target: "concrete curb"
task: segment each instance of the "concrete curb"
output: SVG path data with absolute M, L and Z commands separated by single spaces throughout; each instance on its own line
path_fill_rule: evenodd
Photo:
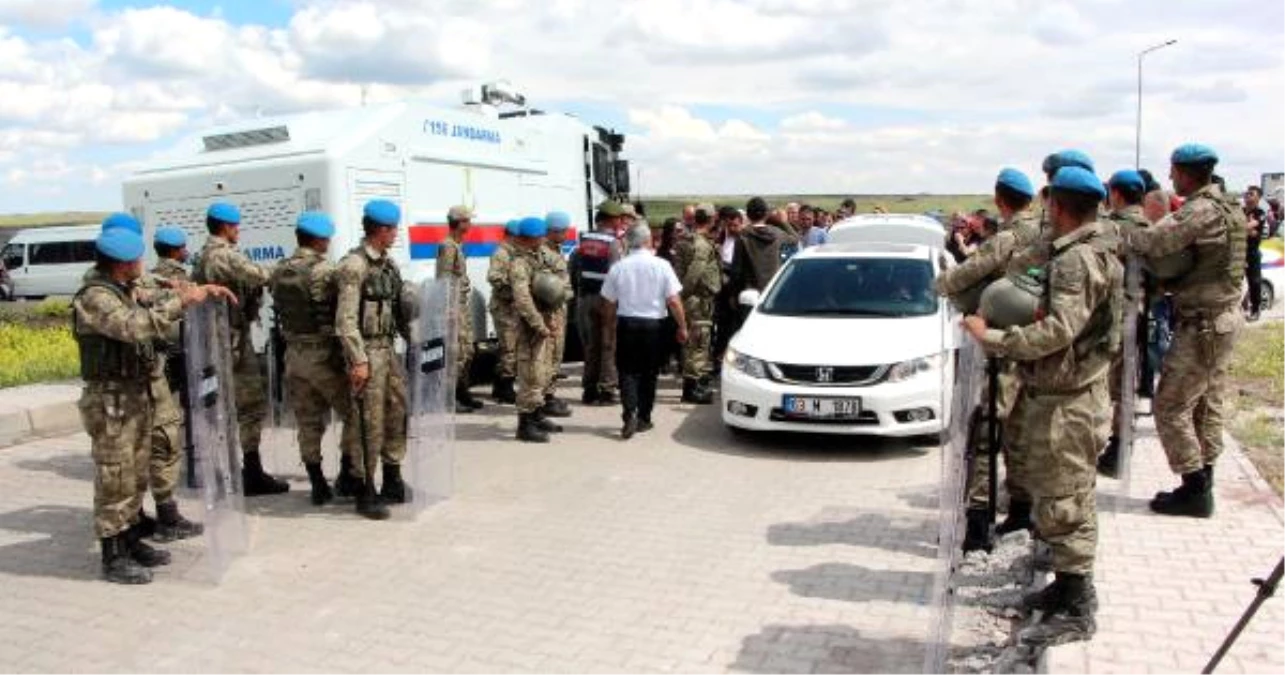
M 19 387 L 0 391 L 0 428 L 0 449 L 37 439 L 74 433 L 82 428 L 77 403 L 79 392 L 79 384 L 61 383 L 52 385 L 38 385 L 34 387 Z

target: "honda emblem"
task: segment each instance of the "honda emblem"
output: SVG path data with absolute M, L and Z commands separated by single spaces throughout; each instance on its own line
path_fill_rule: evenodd
M 834 371 L 833 367 L 818 367 L 816 371 L 816 377 L 818 382 L 825 383 L 829 383 L 833 381 Z

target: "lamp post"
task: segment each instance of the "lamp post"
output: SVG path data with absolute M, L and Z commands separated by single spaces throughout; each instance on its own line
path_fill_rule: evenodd
M 1151 46 L 1137 54 L 1137 103 L 1135 149 L 1135 169 L 1140 167 L 1140 150 L 1142 123 L 1142 89 L 1143 59 L 1147 54 L 1172 45 L 1176 43 L 1176 39 L 1171 39 L 1162 43 Z

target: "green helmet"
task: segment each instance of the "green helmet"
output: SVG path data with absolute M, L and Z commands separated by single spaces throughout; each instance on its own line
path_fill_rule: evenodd
M 1171 281 L 1182 277 L 1194 268 L 1195 260 L 1193 252 L 1189 249 L 1184 249 L 1175 253 L 1160 257 L 1148 257 L 1143 259 L 1145 269 L 1160 281 Z
M 536 275 L 532 283 L 532 294 L 535 300 L 544 308 L 555 308 L 567 302 L 567 290 L 561 279 L 557 275 L 546 272 L 541 272 Z
M 1044 314 L 1043 301 L 1043 285 L 1039 279 L 1026 275 L 1010 275 L 991 283 L 981 295 L 979 313 L 989 326 L 1002 329 L 1017 326 L 1029 325 L 1039 320 Z

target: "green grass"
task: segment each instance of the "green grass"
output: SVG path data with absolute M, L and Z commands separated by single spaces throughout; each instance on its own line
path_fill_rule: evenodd
M 1285 369 L 1285 335 L 1280 324 L 1275 322 L 1248 328 L 1240 337 L 1235 346 L 1233 361 L 1231 369 L 1232 377 L 1238 380 L 1253 380 L 1260 385 L 1268 387 L 1271 393 L 1279 400 L 1285 391 L 1282 380 Z
M 78 352 L 69 325 L 28 325 L 16 323 L 0 323 L 0 388 L 75 378 L 79 372 Z
M 1285 393 L 1285 334 L 1279 321 L 1250 327 L 1241 335 L 1234 348 L 1229 397 L 1233 406 L 1228 424 L 1230 433 L 1242 446 L 1246 455 L 1263 477 L 1280 494 L 1285 483 L 1285 456 L 1281 453 L 1285 444 L 1285 427 L 1280 414 Z
M 991 197 L 986 195 L 838 195 L 762 195 L 772 207 L 781 207 L 790 202 L 812 205 L 834 212 L 844 199 L 851 197 L 857 204 L 857 213 L 871 213 L 878 205 L 893 213 L 922 213 L 933 210 L 940 210 L 948 214 L 955 211 L 973 211 L 980 208 L 994 209 Z M 730 205 L 743 209 L 751 195 L 668 195 L 643 199 L 649 222 L 655 224 L 663 222 L 666 218 L 680 216 L 683 205 L 704 202 L 710 202 L 717 206 Z

